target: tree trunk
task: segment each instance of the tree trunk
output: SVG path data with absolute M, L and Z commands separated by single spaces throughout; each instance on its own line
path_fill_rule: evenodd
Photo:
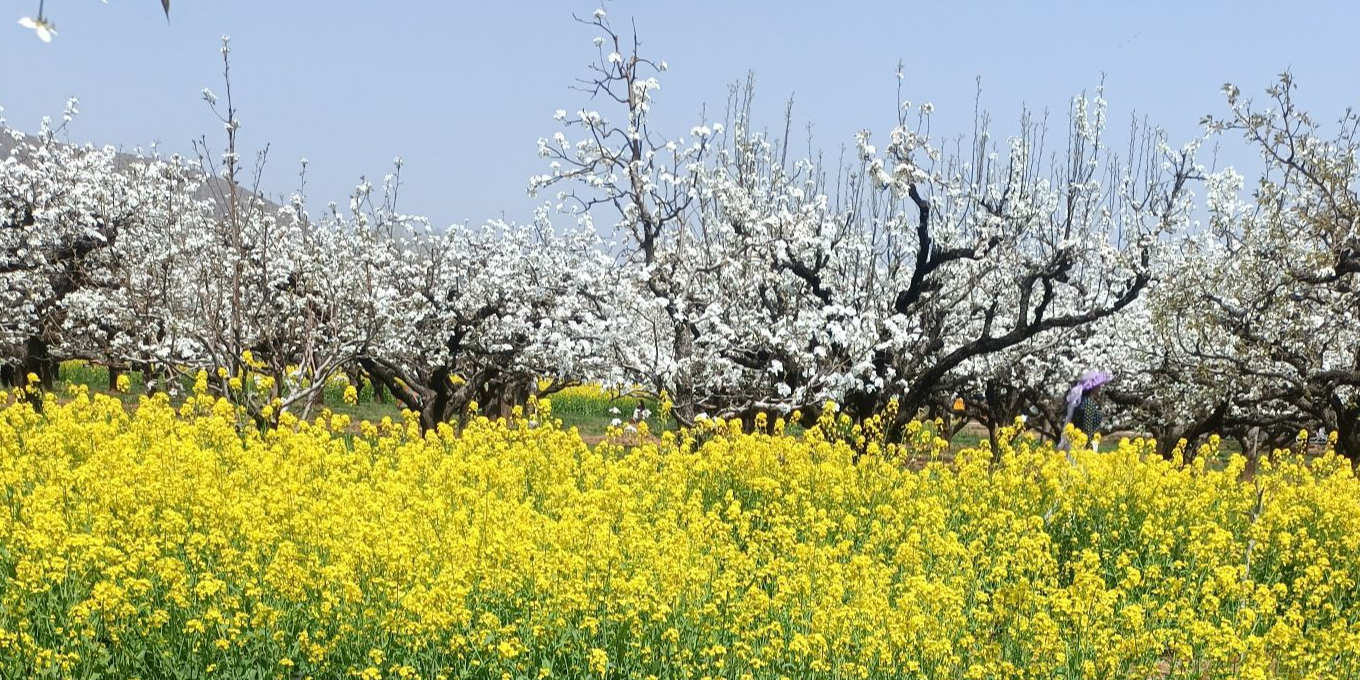
M 434 393 L 420 410 L 420 423 L 423 431 L 428 432 L 436 429 L 438 425 L 446 421 L 452 416 L 456 417 L 462 415 L 449 413 L 454 387 L 450 381 L 450 371 L 446 368 L 439 368 L 432 373 L 429 384 Z
M 26 343 L 26 355 L 23 362 L 22 380 L 26 383 L 28 374 L 36 374 L 43 390 L 48 391 L 52 390 L 58 374 L 58 363 L 50 356 L 48 344 L 40 336 L 31 336 Z
M 441 416 L 445 403 L 440 405 L 438 415 L 433 408 L 435 399 L 432 391 L 437 392 L 441 386 L 436 383 L 431 391 L 422 387 L 418 393 L 409 385 L 404 385 L 393 371 L 386 366 L 369 357 L 360 357 L 359 362 L 369 377 L 374 387 L 375 396 L 382 387 L 391 392 L 394 398 L 407 408 L 421 413 L 421 425 L 426 429 L 433 429 L 440 421 L 434 418 Z M 442 369 L 435 372 L 435 382 L 448 386 L 447 371 Z M 442 380 L 437 379 L 440 375 L 444 376 Z
M 1360 466 L 1360 404 L 1337 409 L 1337 435 L 1336 452 L 1350 460 L 1353 466 Z
M 688 362 L 693 353 L 693 338 L 689 324 L 682 322 L 675 322 L 674 353 L 678 368 L 675 378 L 675 393 L 672 397 L 673 407 L 673 414 L 679 424 L 686 426 L 692 425 L 696 419 L 695 393 L 692 376 L 688 366 Z
M 160 376 L 156 372 L 150 362 L 144 361 L 136 361 L 131 364 L 132 370 L 139 371 L 142 376 L 142 380 L 147 396 L 153 396 L 158 392 L 169 388 L 161 384 Z

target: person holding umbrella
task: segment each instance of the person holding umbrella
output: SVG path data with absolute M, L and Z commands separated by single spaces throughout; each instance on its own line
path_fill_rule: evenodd
M 1068 391 L 1066 397 L 1066 416 L 1063 430 L 1069 422 L 1089 436 L 1096 434 L 1102 423 L 1102 414 L 1095 398 L 1099 395 L 1101 387 L 1113 378 L 1109 372 L 1098 370 L 1084 372 L 1079 379 Z M 1059 446 L 1064 449 L 1071 447 L 1064 434 Z

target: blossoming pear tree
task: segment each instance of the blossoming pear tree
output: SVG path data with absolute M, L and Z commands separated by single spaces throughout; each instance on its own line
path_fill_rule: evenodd
M 1330 134 L 1295 101 L 1295 79 L 1286 72 L 1267 92 L 1268 104 L 1258 105 L 1230 84 L 1224 88 L 1231 115 L 1206 120 L 1212 131 L 1239 135 L 1258 152 L 1264 166 L 1248 201 L 1236 194 L 1243 186 L 1241 175 L 1226 175 L 1209 197 L 1210 229 L 1196 244 L 1199 266 L 1183 270 L 1182 290 L 1202 311 L 1198 341 L 1192 345 L 1194 359 L 1219 369 L 1236 383 L 1228 418 L 1242 427 L 1262 428 L 1271 442 L 1287 442 L 1309 425 L 1339 433 L 1338 450 L 1360 461 L 1360 243 L 1357 159 L 1360 118 L 1350 110 L 1341 116 L 1337 132 Z
M 1186 229 L 1191 206 L 1188 185 L 1202 174 L 1194 159 L 1196 144 L 1173 150 L 1157 130 L 1142 130 L 1129 160 L 1111 154 L 1104 139 L 1104 101 L 1074 100 L 1063 161 L 1047 168 L 1044 127 L 1030 118 L 1002 153 L 992 141 L 985 119 L 967 151 L 951 153 L 931 145 L 928 130 L 931 108 L 904 102 L 885 154 L 880 154 L 866 131 L 857 137 L 857 162 L 830 172 L 816 159 L 788 160 L 786 142 L 755 133 L 744 104 L 732 107 L 727 125 L 696 125 L 689 138 L 672 141 L 653 127 L 650 114 L 661 64 L 639 55 L 636 37 L 628 48 L 601 11 L 583 22 L 598 30 L 599 59 L 585 89 L 618 110 L 622 124 L 589 109 L 564 123 L 582 135 L 574 142 L 561 133 L 540 141 L 540 153 L 550 159 L 550 172 L 531 181 L 534 191 L 557 185 L 562 209 L 578 213 L 602 206 L 614 207 L 633 262 L 646 269 L 648 290 L 665 304 L 671 364 L 659 368 L 655 381 L 672 387 L 680 415 L 708 407 L 728 412 L 815 407 L 826 398 L 841 400 L 861 418 L 897 400 L 908 418 L 950 392 L 965 363 L 1024 343 L 1044 333 L 1076 329 L 1118 312 L 1136 300 L 1151 279 L 1151 260 L 1157 240 Z
M 88 286 L 109 284 L 103 274 L 110 261 L 103 255 L 126 230 L 135 229 L 141 218 L 135 196 L 128 188 L 128 177 L 117 171 L 113 149 L 71 145 L 58 138 L 77 111 L 77 101 L 70 100 L 60 126 L 45 119 L 37 135 L 29 137 L 0 124 L 8 152 L 0 166 L 0 302 L 7 311 L 0 323 L 0 343 L 8 356 L 22 359 L 7 366 L 11 383 L 31 373 L 49 388 L 56 375 L 56 359 L 51 350 L 60 340 L 67 298 Z
M 678 420 L 691 423 L 696 413 L 695 364 L 696 311 L 702 308 L 701 291 L 686 283 L 691 256 L 700 245 L 692 231 L 699 168 L 718 129 L 705 125 L 694 126 L 689 138 L 668 138 L 653 128 L 651 114 L 654 96 L 660 86 L 656 77 L 667 65 L 641 56 L 636 33 L 630 42 L 613 29 L 603 8 L 581 22 L 599 32 L 593 40 L 598 56 L 590 66 L 591 75 L 577 88 L 619 111 L 617 119 L 600 110 L 581 108 L 572 117 L 560 109 L 554 117 L 578 137 L 570 141 L 563 131 L 538 141 L 539 154 L 549 160 L 550 172 L 531 178 L 529 188 L 533 194 L 556 187 L 554 208 L 572 215 L 589 217 L 594 209 L 611 210 L 617 215 L 616 230 L 623 239 L 627 265 L 639 271 L 635 279 L 665 316 L 640 322 L 656 328 L 649 338 L 653 363 L 635 377 L 639 383 L 671 388 Z
M 465 417 L 474 404 L 489 413 L 508 415 L 510 407 L 590 378 L 608 383 L 619 358 L 609 352 L 624 343 L 606 341 L 616 327 L 609 274 L 613 266 L 589 231 L 556 234 L 541 212 L 539 221 L 528 226 L 494 222 L 481 229 L 455 227 L 437 233 L 423 224 L 378 246 L 390 250 L 385 262 L 393 265 L 375 272 L 376 285 L 390 290 L 390 324 L 357 358 L 364 371 L 410 409 L 420 412 L 424 427 Z

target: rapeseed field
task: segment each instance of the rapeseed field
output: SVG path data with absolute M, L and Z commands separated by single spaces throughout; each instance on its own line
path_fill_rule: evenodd
M 260 431 L 232 405 L 200 392 L 180 406 L 145 396 L 135 408 L 77 386 L 60 401 L 48 396 L 40 409 L 16 391 L 0 413 L 0 678 L 427 678 L 1136 678 L 1355 678 L 1360 673 L 1360 484 L 1343 458 L 1282 450 L 1249 464 L 1237 455 L 1221 470 L 1207 464 L 1214 441 L 1189 464 L 1160 458 L 1151 442 L 1133 439 L 1093 454 L 1079 434 L 1070 453 L 1010 428 L 998 443 L 951 453 L 929 423 L 912 423 L 902 441 L 888 443 L 875 422 L 851 425 L 830 409 L 814 422 L 760 419 L 754 433 L 715 419 L 693 429 L 591 446 L 555 421 L 547 401 L 520 417 L 494 421 L 472 414 L 464 425 L 423 433 L 414 419 L 357 424 L 329 412 L 304 423 L 284 413 L 277 427 Z

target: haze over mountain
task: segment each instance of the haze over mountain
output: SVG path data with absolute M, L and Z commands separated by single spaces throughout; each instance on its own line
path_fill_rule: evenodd
M 221 214 L 223 209 L 218 200 L 228 194 L 228 182 L 220 177 L 209 177 L 194 193 L 195 198 L 213 201 L 217 212 Z M 240 184 L 237 189 L 241 196 L 256 195 L 265 202 L 268 209 L 277 209 L 287 200 L 283 194 L 270 194 L 266 187 L 261 186 L 258 195 L 253 190 L 253 179 Z M 10 156 L 16 148 L 32 139 L 31 135 L 25 135 L 17 142 L 10 134 L 12 128 L 0 126 L 0 163 Z M 153 155 L 152 151 L 143 149 L 140 156 L 136 150 L 116 152 L 116 161 L 120 168 L 136 163 L 144 162 Z M 192 166 L 197 166 L 196 159 L 186 157 L 185 162 Z M 169 155 L 164 153 L 163 158 L 169 161 Z M 97 148 L 103 147 L 91 144 Z

